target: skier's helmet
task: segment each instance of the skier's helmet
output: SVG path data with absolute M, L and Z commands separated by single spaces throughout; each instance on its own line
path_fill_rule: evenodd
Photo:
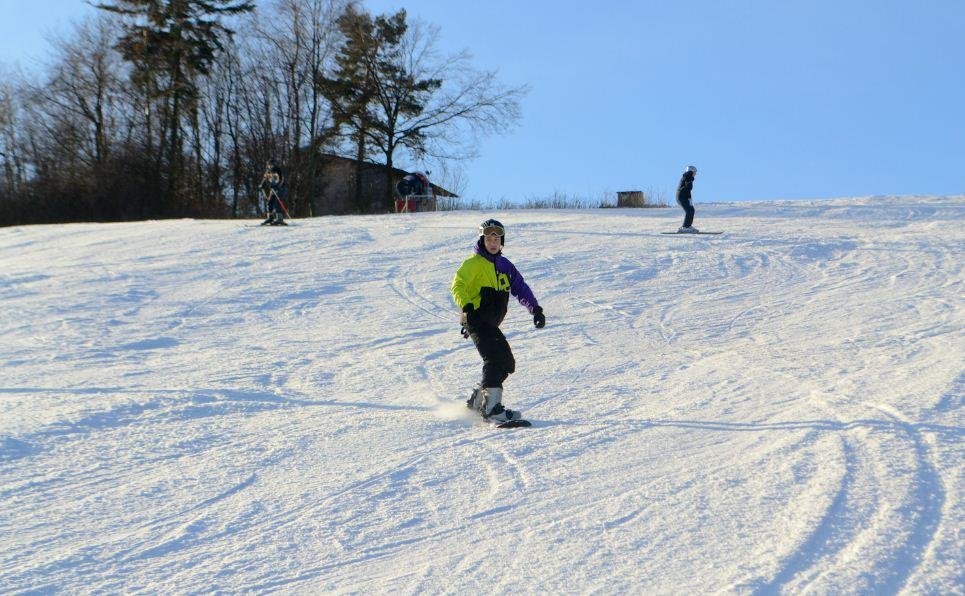
M 689 172 L 695 174 L 697 173 L 697 169 L 695 166 L 691 165 L 689 165 L 686 170 L 686 172 Z
M 502 223 L 494 219 L 487 219 L 479 225 L 479 236 L 481 237 L 494 234 L 500 237 L 501 246 L 505 246 L 505 229 Z

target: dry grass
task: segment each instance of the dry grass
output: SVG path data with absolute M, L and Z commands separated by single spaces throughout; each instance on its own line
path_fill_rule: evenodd
M 512 200 L 505 198 L 495 201 L 488 202 L 458 198 L 438 198 L 438 211 L 466 210 L 474 211 L 479 210 L 544 209 L 582 209 L 617 208 L 617 197 L 616 193 L 607 192 L 597 199 L 584 198 L 564 193 L 556 192 L 550 197 L 530 197 L 520 200 Z M 661 193 L 656 193 L 651 189 L 642 193 L 643 200 L 637 204 L 625 205 L 633 208 L 664 208 L 669 207 Z

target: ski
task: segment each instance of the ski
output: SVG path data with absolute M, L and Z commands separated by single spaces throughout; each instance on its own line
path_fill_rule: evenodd
M 714 231 L 706 232 L 700 231 L 702 232 L 661 232 L 661 234 L 666 235 L 678 235 L 682 236 L 699 235 L 718 235 L 724 233 L 720 231 Z

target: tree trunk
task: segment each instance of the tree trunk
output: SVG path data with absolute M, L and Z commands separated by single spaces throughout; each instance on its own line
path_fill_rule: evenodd
M 365 155 L 365 146 L 364 133 L 359 133 L 357 143 L 357 151 L 355 169 L 355 183 L 353 203 L 360 213 L 367 213 L 371 210 L 371 206 L 364 205 L 363 190 L 363 171 Z
M 385 193 L 384 197 L 388 204 L 388 211 L 390 212 L 394 211 L 394 188 L 392 175 L 393 171 L 393 159 L 394 147 L 390 146 L 389 150 L 385 152 L 386 158 L 385 181 Z

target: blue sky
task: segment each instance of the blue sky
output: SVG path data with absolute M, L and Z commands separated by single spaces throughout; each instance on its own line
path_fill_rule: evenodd
M 965 194 L 965 1 L 959 0 L 732 0 L 571 2 L 566 0 L 488 0 L 484 2 L 365 0 L 364 5 L 377 15 L 405 7 L 410 16 L 440 26 L 443 51 L 470 50 L 476 68 L 498 70 L 502 83 L 530 86 L 519 125 L 507 135 L 483 140 L 478 158 L 465 165 L 466 197 L 484 200 L 542 198 L 558 193 L 594 199 L 618 190 L 650 190 L 670 201 L 680 173 L 688 163 L 700 168 L 693 194 L 697 202 L 903 194 Z M 0 0 L 5 15 L 23 15 L 0 22 L 0 62 L 28 67 L 48 51 L 44 36 L 68 30 L 69 21 L 94 11 L 79 0 Z

